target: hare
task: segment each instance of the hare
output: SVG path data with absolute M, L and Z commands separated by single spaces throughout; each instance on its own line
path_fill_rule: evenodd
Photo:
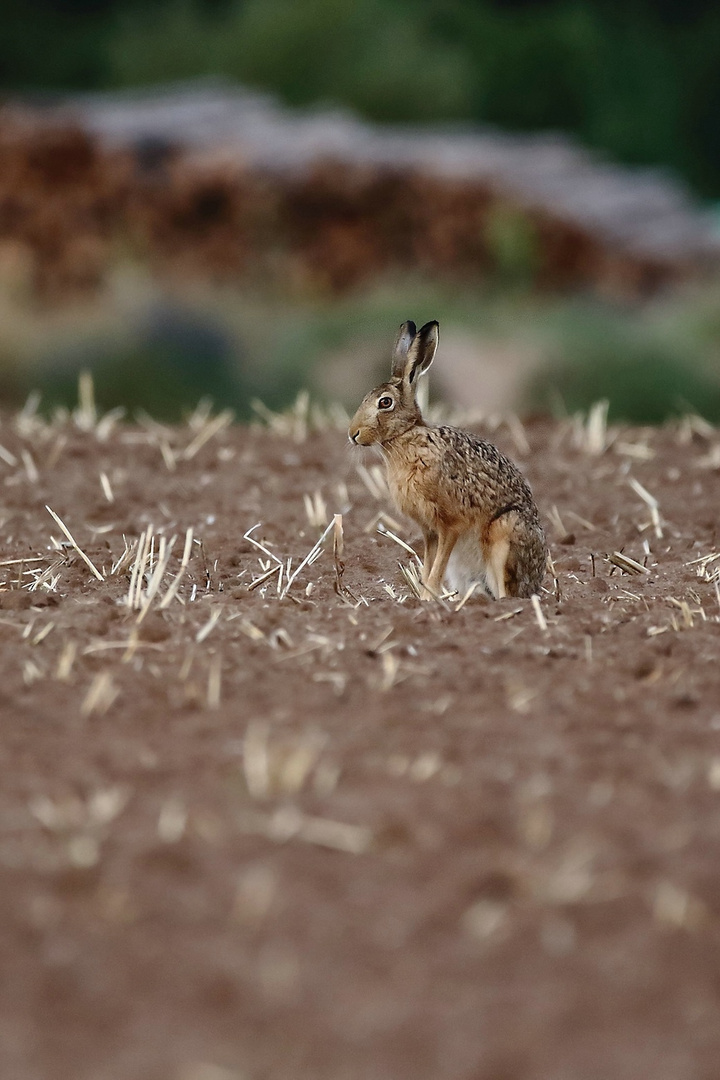
M 492 444 L 475 435 L 449 426 L 426 425 L 416 398 L 418 378 L 430 368 L 438 345 L 438 322 L 427 322 L 418 332 L 413 321 L 402 324 L 394 346 L 390 380 L 367 393 L 350 423 L 348 437 L 355 446 L 379 446 L 386 463 L 388 484 L 397 508 L 420 525 L 424 539 L 422 578 L 425 600 L 440 596 L 444 580 L 450 589 L 464 593 L 474 585 L 493 598 L 530 596 L 539 591 L 545 572 L 549 549 L 530 488 L 516 466 Z

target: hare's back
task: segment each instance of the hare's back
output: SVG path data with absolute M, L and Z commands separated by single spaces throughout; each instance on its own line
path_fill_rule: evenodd
M 447 426 L 433 428 L 433 433 L 442 452 L 442 473 L 444 482 L 457 499 L 469 508 L 495 512 L 511 506 L 533 518 L 537 517 L 537 510 L 529 485 L 515 464 L 493 444 L 473 433 Z

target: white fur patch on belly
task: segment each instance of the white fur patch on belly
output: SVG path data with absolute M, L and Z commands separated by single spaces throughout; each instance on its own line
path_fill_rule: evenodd
M 469 531 L 460 536 L 449 559 L 445 575 L 445 585 L 452 591 L 457 591 L 462 597 L 473 584 L 490 596 L 494 594 L 488 583 L 487 571 L 479 539 L 476 533 Z

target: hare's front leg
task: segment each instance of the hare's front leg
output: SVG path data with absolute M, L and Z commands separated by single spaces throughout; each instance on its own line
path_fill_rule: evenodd
M 426 584 L 431 571 L 437 550 L 438 540 L 437 532 L 427 529 L 423 529 L 424 543 L 421 578 L 422 583 Z
M 460 534 L 459 530 L 450 530 L 439 533 L 437 540 L 437 546 L 431 570 L 424 583 L 431 594 L 438 597 L 442 591 L 442 584 L 449 559 Z

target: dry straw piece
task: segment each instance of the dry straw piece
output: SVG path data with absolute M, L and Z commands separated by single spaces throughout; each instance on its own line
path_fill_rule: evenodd
M 39 473 L 30 452 L 26 449 L 22 449 L 21 455 L 29 483 L 36 483 L 39 479 Z
M 212 611 L 208 620 L 204 625 L 197 633 L 195 639 L 196 643 L 200 644 L 208 638 L 220 619 L 222 614 L 222 610 L 219 606 Z
M 327 506 L 320 490 L 316 490 L 312 497 L 306 493 L 303 496 L 303 500 L 306 514 L 310 525 L 314 528 L 322 528 L 327 524 L 328 518 Z
M 115 499 L 109 479 L 106 473 L 101 471 L 99 475 L 100 482 L 103 493 L 108 503 L 113 504 Z
M 132 566 L 130 583 L 126 602 L 131 611 L 139 608 L 142 585 L 142 577 L 146 562 L 150 556 L 150 547 L 153 530 L 151 525 L 143 531 L 137 544 L 136 557 Z
M 325 541 L 331 531 L 335 529 L 335 517 L 329 523 L 316 543 L 294 571 L 289 575 L 280 595 L 282 599 L 287 595 L 293 583 L 303 569 L 307 566 L 311 565 L 321 556 Z
M 392 540 L 396 543 L 412 556 L 417 566 L 422 567 L 422 561 L 415 549 L 405 542 L 399 536 L 384 525 L 382 521 L 378 521 L 376 530 L 380 535 L 385 536 Z
M 184 547 L 180 570 L 172 581 L 160 603 L 158 606 L 160 610 L 166 609 L 176 595 L 181 582 L 186 572 L 192 552 L 193 530 L 190 526 L 186 532 L 185 542 Z
M 371 496 L 377 501 L 386 501 L 390 499 L 390 494 L 385 475 L 381 466 L 375 464 L 369 468 L 365 467 L 361 462 L 355 467 L 358 475 L 365 485 Z
M 345 430 L 349 421 L 349 416 L 342 406 L 336 403 L 324 407 L 312 402 L 308 390 L 301 390 L 290 408 L 280 413 L 274 413 L 261 401 L 257 399 L 251 401 L 251 408 L 273 433 L 282 437 L 291 438 L 297 443 L 304 442 L 311 431 L 321 431 L 330 429 Z
M 234 416 L 233 410 L 226 409 L 213 419 L 206 422 L 195 437 L 182 453 L 181 456 L 183 460 L 191 460 L 207 442 L 232 423 Z
M 104 576 L 80 547 L 65 524 L 59 517 L 47 504 L 45 507 L 72 546 L 88 566 L 97 579 L 101 581 L 105 580 Z
M 64 647 L 58 662 L 55 676 L 57 680 L 63 682 L 68 681 L 77 655 L 77 644 L 73 641 L 68 641 Z
M 720 581 L 720 552 L 715 552 L 691 561 L 686 565 L 696 567 L 697 577 L 710 583 Z M 714 567 L 714 563 L 719 564 Z
M 221 657 L 217 656 L 212 659 L 208 671 L 207 696 L 207 702 L 208 708 L 215 710 L 219 708 L 221 700 L 222 668 L 222 662 Z
M 160 539 L 158 556 L 155 567 L 149 580 L 145 596 L 141 598 L 141 608 L 137 622 L 141 623 L 148 611 L 161 585 L 162 579 L 166 572 L 176 538 L 174 535 L 168 543 L 163 535 Z
M 537 622 L 542 632 L 548 632 L 548 627 L 547 622 L 543 613 L 539 596 L 536 594 L 532 594 L 531 601 Z
M 363 599 L 358 599 L 343 581 L 345 566 L 343 559 L 344 549 L 343 514 L 335 514 L 333 518 L 333 554 L 335 573 L 334 590 L 343 601 L 351 606 L 356 607 L 361 603 Z
M 619 551 L 615 551 L 607 556 L 607 561 L 627 573 L 636 575 L 649 573 L 647 567 Z
M 96 675 L 89 688 L 81 706 L 81 713 L 85 718 L 95 713 L 102 715 L 107 712 L 116 699 L 119 692 L 118 687 L 114 684 L 111 673 L 106 670 Z
M 60 578 L 59 570 L 66 564 L 67 558 L 63 552 L 58 559 L 54 560 L 44 571 L 32 568 L 26 571 L 26 574 L 33 576 L 33 581 L 23 586 L 30 592 L 36 591 L 41 587 L 45 589 L 49 592 L 56 592 L 58 583 Z M 32 558 L 24 561 L 34 561 Z
M 663 536 L 659 513 L 659 505 L 657 499 L 653 496 L 633 477 L 628 477 L 628 483 L 650 509 L 651 521 L 657 538 L 661 539 Z
M 266 546 L 252 536 L 255 531 L 262 526 L 259 522 L 244 533 L 243 538 L 266 556 L 267 562 L 265 566 L 261 565 L 264 573 L 258 578 L 253 580 L 247 587 L 249 591 L 263 584 L 271 577 L 275 574 L 278 574 L 278 591 L 280 587 L 282 574 L 284 569 L 284 562 Z
M 93 377 L 90 372 L 84 371 L 79 374 L 78 385 L 78 405 L 73 414 L 73 419 L 77 427 L 82 431 L 88 432 L 93 430 L 97 423 L 97 410 L 95 400 Z
M 577 439 L 581 447 L 589 456 L 599 456 L 603 454 L 610 444 L 607 422 L 609 407 L 608 399 L 602 399 L 591 406 L 587 416 L 586 422 L 578 424 Z
M 249 833 L 263 835 L 277 843 L 286 843 L 294 840 L 354 855 L 362 855 L 371 849 L 374 842 L 374 834 L 369 827 L 303 814 L 295 805 L 281 806 L 273 814 L 247 813 L 240 819 L 239 825 Z

